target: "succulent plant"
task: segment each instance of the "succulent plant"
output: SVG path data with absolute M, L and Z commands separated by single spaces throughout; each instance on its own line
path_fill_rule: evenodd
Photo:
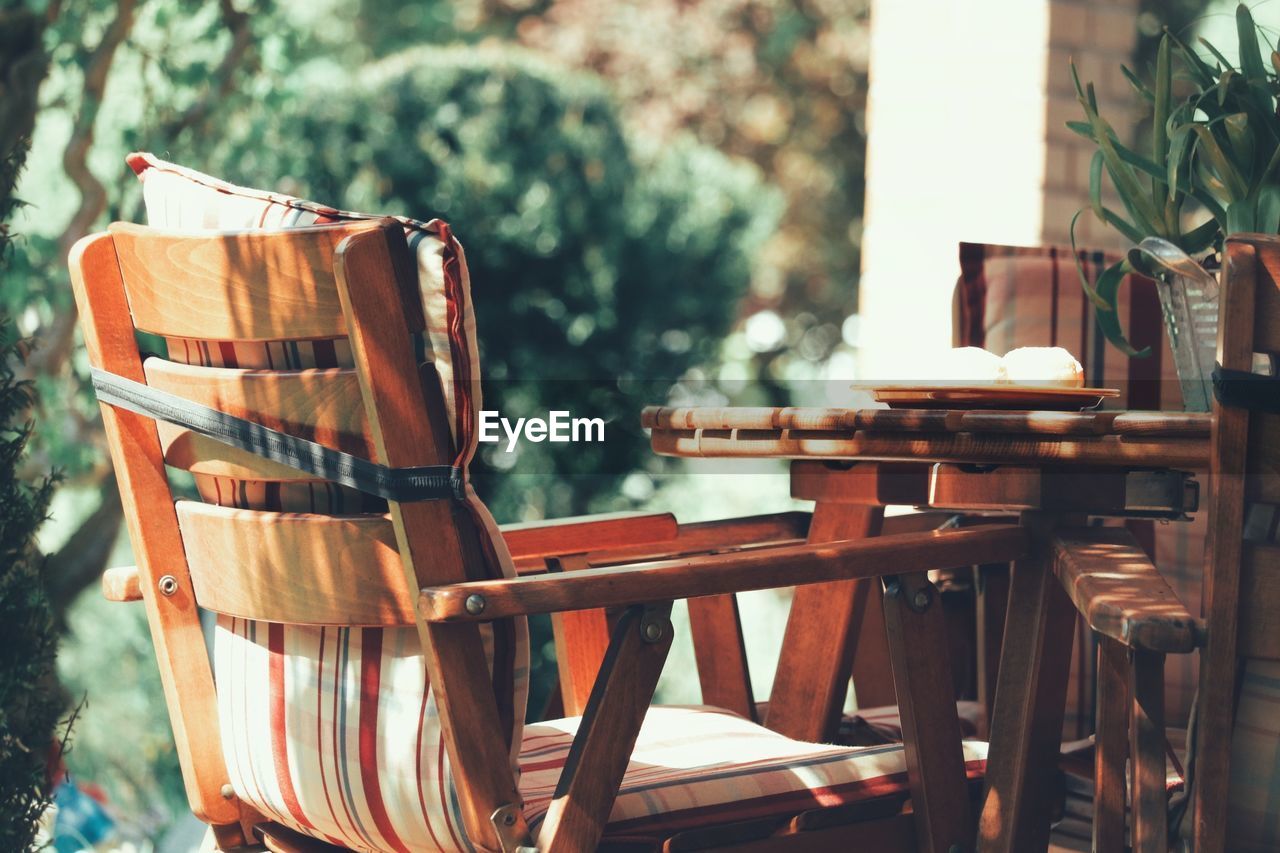
M 1263 60 L 1258 28 L 1248 8 L 1241 3 L 1235 12 L 1240 58 L 1237 66 L 1205 39 L 1198 40 L 1211 56 L 1210 62 L 1166 30 L 1159 44 L 1152 85 L 1145 84 L 1131 69 L 1122 66 L 1123 74 L 1152 109 L 1152 145 L 1149 157 L 1122 143 L 1110 124 L 1099 114 L 1093 85 L 1082 86 L 1073 62 L 1070 73 L 1086 120 L 1067 122 L 1069 128 L 1097 144 L 1090 167 L 1090 208 L 1095 216 L 1136 244 L 1150 237 L 1162 238 L 1192 256 L 1221 250 L 1225 236 L 1240 232 L 1280 232 L 1280 117 L 1277 113 L 1277 95 L 1280 91 L 1280 52 L 1272 50 L 1269 64 Z M 1124 337 L 1116 311 L 1117 290 L 1127 274 L 1135 271 L 1157 276 L 1159 269 L 1143 251 L 1136 249 L 1101 274 L 1091 286 L 1081 269 L 1081 282 L 1095 306 L 1100 328 L 1108 340 L 1130 355 L 1147 356 L 1148 350 L 1136 351 Z M 1114 188 L 1124 211 L 1112 210 L 1102 202 L 1104 174 Z

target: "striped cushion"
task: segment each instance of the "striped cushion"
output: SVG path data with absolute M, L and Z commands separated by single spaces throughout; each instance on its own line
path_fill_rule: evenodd
M 961 277 L 956 290 L 956 345 L 984 346 L 1000 355 L 1015 347 L 1055 345 L 1067 348 L 1082 361 L 1087 384 L 1121 388 L 1122 396 L 1107 405 L 1120 408 L 1182 410 L 1181 396 L 1153 280 L 1132 274 L 1120 290 L 1119 311 L 1122 326 L 1135 346 L 1152 346 L 1153 355 L 1145 359 L 1129 359 L 1100 336 L 1091 307 L 1080 284 L 1072 250 L 1059 247 L 1031 248 L 962 243 L 960 249 Z M 1206 521 L 1203 511 L 1190 523 L 1151 524 L 1141 521 L 1130 525 L 1182 602 L 1195 614 L 1200 609 Z M 1074 740 L 1087 736 L 1094 728 L 1096 644 L 1082 620 L 1078 628 L 1063 739 Z M 1170 725 L 1185 726 L 1196 690 L 1197 656 L 1179 655 L 1169 657 L 1166 666 L 1166 705 Z M 1080 260 L 1091 280 L 1118 258 L 1095 250 L 1079 252 Z M 1207 493 L 1202 493 L 1201 506 L 1207 505 Z
M 481 409 L 479 361 L 469 279 L 464 252 L 444 220 L 424 221 L 395 217 L 404 227 L 409 244 L 416 257 L 430 354 L 440 379 L 462 465 L 474 454 L 474 413 Z M 288 196 L 237 186 L 144 153 L 133 153 L 126 159 L 143 184 L 143 194 L 149 225 L 163 228 L 230 230 L 288 228 L 327 223 L 375 219 L 382 217 L 345 211 Z M 350 354 L 345 340 L 304 342 L 227 342 L 216 344 L 175 339 L 169 342 L 170 358 L 212 366 L 278 368 L 322 367 L 349 364 Z
M 395 839 L 403 833 L 415 838 L 438 833 L 444 848 L 458 847 L 454 795 L 442 757 L 439 725 L 415 629 L 324 629 L 222 618 L 215 633 L 213 653 L 224 755 L 236 794 L 259 810 L 298 830 L 359 847 L 403 850 Z M 415 256 L 427 329 L 418 349 L 439 374 L 458 465 L 465 467 L 475 452 L 475 414 L 480 408 L 480 375 L 465 256 L 446 223 L 399 218 Z M 141 180 L 149 225 L 173 229 L 226 230 L 285 228 L 372 218 L 281 195 L 239 187 L 142 153 L 127 158 Z M 203 500 L 225 506 L 282 512 L 344 513 L 385 512 L 385 503 L 324 481 L 262 481 L 198 475 L 195 483 Z M 258 342 L 169 339 L 170 359 L 208 366 L 279 369 L 352 366 L 347 339 Z M 526 703 L 529 660 L 527 625 L 522 619 L 482 629 L 489 668 L 516 768 Z M 468 487 L 467 508 L 482 531 L 490 576 L 515 577 L 514 567 L 492 516 Z
M 446 758 L 413 629 L 291 629 L 223 617 L 218 626 L 215 661 L 220 716 L 232 785 L 269 817 L 305 833 L 360 850 L 466 850 L 465 837 Z M 907 790 L 905 763 L 900 745 L 854 749 L 799 743 L 715 708 L 650 708 L 611 817 L 608 834 L 658 838 L 687 827 L 790 814 Z M 546 812 L 580 719 L 574 718 L 525 726 L 519 757 L 526 817 L 535 828 Z M 986 744 L 965 742 L 965 756 L 970 779 L 981 775 Z
M 902 744 L 856 748 L 811 744 L 793 740 L 716 707 L 652 707 L 648 712 L 606 829 L 606 836 L 659 839 L 679 830 L 760 818 L 791 816 L 803 810 L 834 806 L 907 791 L 907 774 Z M 545 814 L 580 717 L 527 725 L 520 763 L 526 816 L 534 828 Z M 968 779 L 980 779 L 985 769 L 986 743 L 967 740 L 963 746 Z

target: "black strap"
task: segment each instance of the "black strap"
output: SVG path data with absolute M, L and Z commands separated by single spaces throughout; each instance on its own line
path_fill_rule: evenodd
M 1212 376 L 1215 397 L 1221 405 L 1253 411 L 1272 413 L 1280 413 L 1280 377 L 1269 376 L 1243 371 L 1226 369 L 1216 364 Z
M 391 468 L 226 413 L 97 368 L 91 368 L 92 381 L 100 402 L 189 429 L 229 445 L 316 476 L 389 500 L 400 502 L 465 498 L 465 486 L 462 469 L 455 466 L 443 465 Z

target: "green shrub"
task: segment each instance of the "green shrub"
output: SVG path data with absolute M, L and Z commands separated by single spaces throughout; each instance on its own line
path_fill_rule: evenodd
M 20 477 L 19 468 L 31 429 L 32 385 L 15 377 L 14 369 L 26 349 L 8 318 L 0 316 L 0 850 L 25 850 L 32 845 L 37 821 L 48 804 L 46 765 L 62 704 L 54 669 L 57 635 L 43 583 L 41 559 L 33 544 L 33 534 L 45 517 L 51 490 L 48 479 L 31 486 Z M 20 203 L 12 193 L 26 156 L 35 108 L 35 92 L 45 68 L 38 17 L 22 10 L 0 9 L 0 270 L 6 266 L 11 236 L 6 223 Z
M 612 101 L 599 78 L 559 68 L 515 49 L 419 48 L 390 57 L 355 74 L 314 68 L 299 77 L 297 97 L 275 94 L 277 105 L 230 129 L 229 139 L 203 167 L 248 184 L 266 185 L 346 208 L 449 220 L 467 248 L 486 380 L 485 407 L 522 417 L 565 408 L 609 422 L 606 444 L 525 444 L 513 470 L 486 476 L 485 453 L 476 467 L 478 486 L 501 520 L 528 514 L 556 516 L 621 505 L 616 488 L 627 474 L 653 460 L 638 423 L 640 405 L 662 398 L 668 381 L 713 360 L 750 280 L 754 247 L 775 224 L 780 203 L 753 168 L 690 142 L 651 148 L 626 138 Z
M 58 636 L 44 590 L 40 556 L 33 547 L 33 533 L 44 519 L 51 490 L 48 480 L 31 487 L 19 478 L 16 470 L 31 429 L 24 419 L 32 402 L 31 384 L 16 380 L 11 366 L 22 351 L 8 320 L 0 320 L 0 850 L 25 850 L 32 840 L 35 824 L 47 804 L 46 765 L 62 703 L 53 668 Z

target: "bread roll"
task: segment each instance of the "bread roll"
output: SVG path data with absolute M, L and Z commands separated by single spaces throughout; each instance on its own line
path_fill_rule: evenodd
M 1004 367 L 1002 359 L 989 351 L 978 347 L 953 348 L 942 354 L 935 365 L 934 374 L 928 380 L 958 385 L 969 384 L 976 385 L 997 383 L 1004 379 Z
M 1012 351 L 1003 356 L 1004 381 L 1014 384 L 1045 386 L 1058 386 L 1076 388 L 1085 386 L 1082 365 L 1066 350 L 1060 347 L 1023 347 Z

